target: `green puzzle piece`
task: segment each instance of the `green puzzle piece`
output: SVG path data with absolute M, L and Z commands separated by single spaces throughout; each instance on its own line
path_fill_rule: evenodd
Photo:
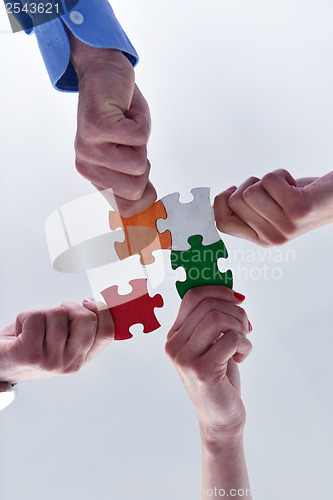
M 191 245 L 191 250 L 177 251 L 171 251 L 171 265 L 174 270 L 182 266 L 186 272 L 187 278 L 184 282 L 178 281 L 176 283 L 177 290 L 181 299 L 189 289 L 201 286 L 210 285 L 223 285 L 233 288 L 233 278 L 231 269 L 224 273 L 220 272 L 217 265 L 218 258 L 227 258 L 228 254 L 227 250 L 222 240 L 208 246 L 202 246 L 203 237 L 199 235 L 189 237 L 187 242 Z

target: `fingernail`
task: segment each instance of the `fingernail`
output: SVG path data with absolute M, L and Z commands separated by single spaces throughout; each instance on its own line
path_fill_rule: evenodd
M 229 190 L 233 190 L 237 189 L 237 186 L 234 185 L 230 187 L 226 190 L 228 191 Z
M 234 292 L 234 295 L 238 300 L 243 301 L 244 301 L 246 297 L 242 294 L 237 292 Z
M 249 320 L 248 322 L 248 326 L 249 332 L 252 332 L 253 328 Z

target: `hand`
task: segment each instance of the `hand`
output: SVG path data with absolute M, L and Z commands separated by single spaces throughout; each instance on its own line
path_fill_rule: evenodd
M 76 152 L 76 167 L 79 173 L 89 180 L 107 199 L 115 210 L 127 217 L 147 209 L 156 199 L 156 192 L 149 180 L 150 163 L 147 158 L 147 144 L 150 136 L 151 120 L 148 104 L 135 83 L 134 69 L 128 59 L 118 50 L 91 47 L 81 42 L 68 32 L 71 44 L 71 59 L 77 73 L 79 81 L 78 126 L 75 146 Z
M 199 421 L 201 432 L 206 438 L 218 439 L 237 434 L 242 431 L 245 424 L 245 411 L 240 394 L 240 379 L 237 364 L 243 361 L 251 351 L 251 343 L 247 340 L 246 336 L 252 328 L 243 309 L 239 307 L 240 301 L 231 289 L 223 286 L 205 286 L 188 291 L 183 300 L 176 320 L 168 335 L 168 339 L 165 348 L 185 386 L 195 408 Z
M 112 318 L 108 309 L 97 310 L 97 305 L 93 299 L 87 299 L 84 303 L 84 307 L 70 302 L 63 304 L 57 308 L 22 313 L 17 316 L 16 323 L 11 324 L 0 333 L 0 381 L 13 384 L 25 381 L 75 373 L 109 344 L 114 336 L 114 327 Z
M 303 178 L 296 180 L 285 170 L 277 170 L 264 176 L 261 180 L 252 176 L 239 186 L 230 188 L 217 196 L 214 203 L 215 218 L 218 229 L 222 232 L 246 239 L 265 247 L 284 244 L 296 237 L 333 221 L 333 172 L 319 178 Z

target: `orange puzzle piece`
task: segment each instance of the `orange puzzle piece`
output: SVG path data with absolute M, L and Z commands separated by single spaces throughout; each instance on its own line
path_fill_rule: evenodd
M 109 221 L 110 227 L 113 231 L 119 227 L 124 230 L 125 238 L 124 242 L 115 242 L 114 246 L 119 259 L 123 260 L 132 255 L 139 254 L 141 264 L 145 265 L 152 264 L 155 260 L 152 252 L 159 249 L 171 249 L 171 234 L 169 230 L 162 234 L 157 231 L 156 225 L 156 221 L 159 217 L 165 219 L 167 215 L 164 207 L 162 201 L 158 201 L 145 211 L 130 217 L 121 217 L 118 213 L 110 211 L 109 216 Z

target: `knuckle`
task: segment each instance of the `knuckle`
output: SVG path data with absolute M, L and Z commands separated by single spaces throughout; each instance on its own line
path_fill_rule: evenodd
M 288 242 L 290 238 L 294 236 L 297 230 L 297 227 L 295 223 L 291 220 L 285 220 L 281 223 L 280 227 L 283 234 L 286 238 L 286 239 Z
M 147 160 L 146 158 L 144 159 L 136 159 L 136 160 L 133 164 L 132 168 L 132 172 L 134 176 L 140 176 L 144 175 L 147 169 Z
M 213 311 L 209 311 L 206 316 L 206 319 L 212 324 L 218 326 L 219 322 L 220 323 L 222 315 L 223 314 L 218 311 L 214 310 Z
M 130 190 L 128 190 L 126 198 L 130 201 L 136 201 L 140 200 L 145 190 L 146 185 L 146 181 L 142 178 L 138 177 L 133 183 L 133 184 Z
M 234 226 L 232 217 L 224 216 L 217 214 L 216 221 L 217 228 L 222 232 L 229 234 L 233 233 Z
M 187 291 L 183 299 L 183 303 L 184 303 L 188 302 L 191 303 L 195 300 L 201 298 L 203 291 L 202 292 L 202 287 L 195 287 L 197 288 L 193 288 Z
M 258 191 L 258 184 L 252 185 L 245 189 L 242 196 L 245 201 L 248 202 L 252 202 L 257 197 Z
M 264 175 L 261 182 L 262 182 L 263 185 L 270 185 L 275 182 L 278 175 L 277 171 L 273 171 L 275 172 L 270 172 Z
M 148 143 L 150 135 L 150 126 L 148 120 L 144 120 L 137 126 L 136 137 L 137 141 L 143 145 L 145 145 Z
M 228 335 L 229 341 L 233 344 L 237 344 L 242 340 L 242 336 L 235 330 L 232 329 L 228 331 L 226 335 Z
M 84 365 L 84 361 L 81 359 L 76 359 L 78 360 L 74 360 L 63 372 L 65 374 L 73 374 L 78 373 L 83 366 Z
M 58 322 L 60 323 L 67 322 L 68 320 L 68 316 L 67 312 L 65 308 L 60 306 L 61 307 L 59 307 L 52 309 L 51 314 L 53 319 Z
M 32 312 L 31 310 L 29 314 L 28 312 L 28 319 L 29 319 L 34 322 L 39 323 L 43 321 L 45 317 L 43 312 L 38 310 L 33 310 Z
M 240 316 L 242 322 L 247 324 L 248 318 L 246 311 L 242 307 L 236 306 L 238 308 Z
M 165 345 L 165 353 L 172 359 L 174 358 L 175 354 L 173 344 L 171 340 L 171 339 L 167 341 Z
M 282 245 L 289 241 L 287 235 L 280 233 L 274 233 L 270 235 L 269 240 L 269 241 L 272 247 L 273 246 L 278 245 L 276 246 Z
M 203 306 L 207 312 L 215 312 L 211 310 L 214 310 L 217 306 L 218 301 L 215 299 L 211 297 L 206 297 L 202 302 Z
M 229 197 L 228 202 L 229 207 L 233 210 L 238 204 L 242 199 L 242 194 L 240 193 L 235 192 Z
M 76 169 L 79 174 L 84 177 L 87 177 L 88 173 L 88 170 L 85 164 L 81 162 L 77 159 L 76 158 L 75 165 Z
M 133 206 L 132 202 L 127 202 L 129 203 L 124 203 L 121 208 L 121 216 L 125 218 L 133 216 L 135 212 L 133 208 Z
M 98 320 L 97 316 L 94 312 L 86 310 L 80 313 L 82 321 L 83 322 L 85 326 L 96 329 L 96 328 L 98 324 Z

